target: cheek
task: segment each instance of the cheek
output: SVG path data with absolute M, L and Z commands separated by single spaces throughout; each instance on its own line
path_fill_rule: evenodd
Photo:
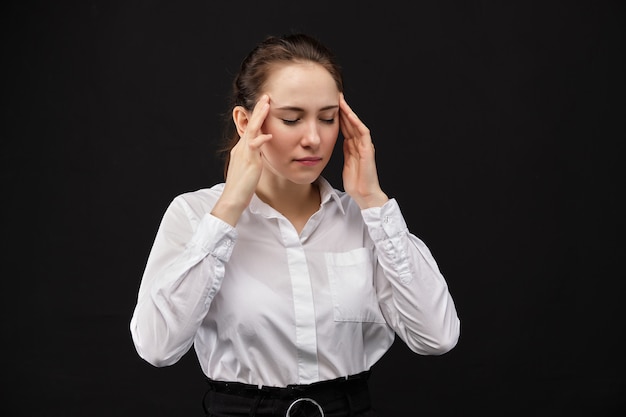
M 262 146 L 262 150 L 268 157 L 272 158 L 277 155 L 286 154 L 289 150 L 291 143 L 290 138 L 295 135 L 286 128 L 283 123 L 274 123 L 270 121 L 266 121 L 262 127 L 262 132 L 268 134 L 272 134 L 272 139 Z
M 324 129 L 321 134 L 324 142 L 329 144 L 330 145 L 334 146 L 338 138 L 339 130 L 339 126 L 340 125 L 336 124 L 332 126 L 331 125 L 328 129 Z

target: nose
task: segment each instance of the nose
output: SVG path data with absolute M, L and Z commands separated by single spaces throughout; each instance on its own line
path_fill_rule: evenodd
M 320 141 L 320 137 L 316 121 L 313 121 L 306 123 L 301 142 L 302 146 L 307 147 L 315 147 L 319 145 Z

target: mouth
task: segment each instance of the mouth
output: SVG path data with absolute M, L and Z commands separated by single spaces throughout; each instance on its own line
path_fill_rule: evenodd
M 323 158 L 319 157 L 303 157 L 305 158 L 301 158 L 295 159 L 295 162 L 297 162 L 303 165 L 308 166 L 313 166 L 321 162 Z

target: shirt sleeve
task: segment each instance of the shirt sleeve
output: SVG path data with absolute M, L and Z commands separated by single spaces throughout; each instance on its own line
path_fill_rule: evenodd
M 377 261 L 375 284 L 380 306 L 384 316 L 388 323 L 413 352 L 428 355 L 438 355 L 448 352 L 456 345 L 460 332 L 460 323 L 452 296 L 435 260 L 425 243 L 409 231 L 396 200 L 391 198 L 386 204 L 380 207 L 366 209 L 361 211 L 371 237 L 374 242 Z
M 237 235 L 233 227 L 208 213 L 195 213 L 184 198 L 180 196 L 173 200 L 164 215 L 156 235 L 141 281 L 137 301 L 130 323 L 131 336 L 139 356 L 155 366 L 168 366 L 178 361 L 191 347 L 197 330 L 204 318 L 216 293 L 219 289 L 224 276 L 225 264 L 230 258 Z

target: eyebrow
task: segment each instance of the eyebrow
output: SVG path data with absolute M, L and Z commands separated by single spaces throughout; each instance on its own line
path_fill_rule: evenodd
M 282 107 L 277 107 L 276 110 L 284 110 L 301 112 L 305 112 L 305 109 L 295 106 L 280 106 Z M 323 111 L 335 109 L 340 107 L 337 105 L 331 105 L 320 108 L 319 111 Z

